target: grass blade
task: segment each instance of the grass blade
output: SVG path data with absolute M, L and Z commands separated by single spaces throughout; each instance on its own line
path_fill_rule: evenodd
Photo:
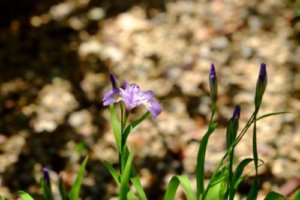
M 256 121 L 260 120 L 267 117 L 277 115 L 284 114 L 288 114 L 291 112 L 287 112 L 283 111 L 281 112 L 275 112 L 266 114 L 259 117 L 257 117 Z
M 20 191 L 18 192 L 22 200 L 34 200 L 29 194 L 23 191 Z
M 118 179 L 119 175 L 119 174 L 113 167 L 109 162 L 105 161 L 104 160 L 104 164 L 107 169 L 110 173 L 118 185 L 120 185 L 119 178 Z
M 179 184 L 180 184 L 183 186 L 184 192 L 186 196 L 187 200 L 196 200 L 196 197 L 194 191 L 193 192 L 189 179 L 185 176 L 182 175 L 178 176 L 173 176 L 168 185 L 164 198 L 164 200 L 174 200 L 176 192 L 178 188 Z
M 77 172 L 77 176 L 72 186 L 71 190 L 69 194 L 69 199 L 72 200 L 78 200 L 79 195 L 80 191 L 81 184 L 82 182 L 85 169 L 86 164 L 88 160 L 88 156 L 86 156 L 80 167 L 80 169 L 78 173 Z
M 140 180 L 138 176 L 135 176 L 135 177 L 131 179 L 132 184 L 133 184 L 136 189 L 138 194 L 139 194 L 141 200 L 147 200 L 147 197 L 143 188 L 141 184 Z
M 62 199 L 63 200 L 69 200 L 69 198 L 64 185 L 63 181 L 62 176 L 59 176 L 59 189 L 60 195 Z
M 295 193 L 293 200 L 300 200 L 300 189 L 298 189 Z
M 119 196 L 120 194 L 120 200 L 125 200 L 127 196 L 128 191 L 129 193 L 129 188 L 128 184 L 130 176 L 131 169 L 132 165 L 133 158 L 133 154 L 129 154 L 129 156 L 126 163 L 124 170 L 122 174 L 121 181 L 120 192 Z
M 247 158 L 243 160 L 242 161 L 237 167 L 233 175 L 232 182 L 232 186 L 234 187 L 230 187 L 229 195 L 229 199 L 232 200 L 234 199 L 234 196 L 236 192 L 238 186 L 242 180 L 243 180 L 244 176 L 242 176 L 244 169 L 249 163 L 253 161 L 253 159 L 251 158 Z
M 127 195 L 127 199 L 130 200 L 139 200 L 137 196 L 131 191 L 129 191 Z
M 46 182 L 44 178 L 41 178 L 41 185 L 43 192 L 43 196 L 45 200 L 52 200 L 54 199 L 53 196 L 51 188 L 51 185 Z
M 257 199 L 258 189 L 258 180 L 257 176 L 255 176 L 254 181 L 252 184 L 251 188 L 249 194 L 248 192 L 247 200 L 252 200 Z
M 210 136 L 214 131 L 216 127 L 216 124 L 211 124 L 213 125 L 210 125 L 206 133 L 203 137 L 200 144 L 199 150 L 197 156 L 196 176 L 197 186 L 197 196 L 199 199 L 200 195 L 203 195 L 204 191 L 204 173 L 205 157 L 208 140 Z
M 266 196 L 264 200 L 285 200 L 284 196 L 280 194 L 273 191 L 267 194 L 269 195 Z
M 203 196 L 203 199 L 208 200 L 221 200 L 225 199 L 225 195 L 227 187 L 228 170 L 226 169 L 223 170 L 218 173 L 218 174 L 211 179 L 209 184 Z
M 115 109 L 115 107 L 112 103 L 109 108 L 110 108 L 111 121 L 114 135 L 115 139 L 115 140 L 119 154 L 121 151 L 121 129 L 120 124 L 118 120 L 117 115 Z

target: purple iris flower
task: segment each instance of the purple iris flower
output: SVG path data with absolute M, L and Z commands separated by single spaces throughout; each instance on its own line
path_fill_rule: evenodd
M 122 85 L 120 88 L 116 88 L 116 81 L 114 76 L 110 75 L 111 80 L 113 87 L 114 88 L 110 90 L 104 95 L 103 100 L 103 106 L 105 106 L 122 101 L 123 102 L 125 103 L 125 107 L 127 111 L 129 111 L 140 105 L 143 105 L 154 117 L 158 116 L 161 112 L 161 107 L 159 103 L 154 100 L 154 95 L 152 91 L 142 91 L 138 85 L 136 84 L 130 84 L 124 80 Z

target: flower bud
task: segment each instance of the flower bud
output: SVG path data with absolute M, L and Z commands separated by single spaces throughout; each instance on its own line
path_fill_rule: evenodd
M 114 89 L 118 88 L 115 76 L 113 76 L 115 75 L 111 73 L 109 74 L 111 83 L 113 88 Z
M 45 182 L 48 186 L 50 186 L 50 182 L 49 169 L 45 167 L 43 169 L 43 178 Z
M 233 115 L 230 119 L 228 123 L 226 136 L 227 148 L 231 148 L 230 147 L 236 138 L 237 133 L 239 124 L 240 112 L 240 106 L 237 105 L 234 110 Z
M 209 80 L 211 96 L 212 105 L 214 110 L 216 109 L 217 93 L 217 78 L 214 64 L 211 64 L 211 66 L 209 74 Z
M 266 64 L 262 63 L 261 65 L 259 74 L 256 86 L 256 90 L 255 99 L 254 101 L 256 110 L 258 110 L 261 104 L 263 95 L 265 91 L 267 83 L 267 77 Z

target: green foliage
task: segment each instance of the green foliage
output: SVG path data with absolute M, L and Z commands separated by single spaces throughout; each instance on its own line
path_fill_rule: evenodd
M 110 108 L 111 120 L 113 130 L 114 134 L 115 141 L 117 146 L 118 152 L 121 152 L 121 130 L 120 123 L 119 123 L 117 115 L 115 109 L 115 107 L 112 103 L 109 108 Z
M 199 197 L 203 194 L 204 190 L 204 175 L 205 171 L 204 170 L 205 160 L 206 150 L 209 138 L 214 131 L 216 127 L 216 124 L 211 124 L 208 128 L 207 132 L 206 133 L 202 139 L 200 145 L 197 158 L 196 174 L 197 188 L 197 197 Z
M 105 166 L 108 170 L 118 185 L 120 185 L 119 176 L 119 174 L 109 162 L 105 161 L 104 160 L 104 164 Z
M 129 186 L 128 186 L 130 175 L 132 165 L 133 155 L 134 154 L 130 154 L 128 159 L 126 163 L 124 171 L 121 176 L 120 195 L 120 200 L 125 200 L 127 196 L 127 194 L 129 191 Z
M 168 185 L 165 195 L 164 200 L 170 200 L 174 199 L 175 195 L 179 185 L 181 184 L 183 187 L 187 200 L 195 200 L 197 199 L 195 194 L 191 187 L 191 185 L 189 179 L 185 176 L 181 175 L 179 176 L 173 176 Z
M 271 191 L 273 192 L 268 193 L 268 194 L 264 200 L 285 200 L 284 196 L 281 195 L 281 194 Z
M 40 182 L 42 183 L 40 183 L 43 191 L 43 195 L 45 200 L 52 200 L 54 199 L 53 196 L 51 188 L 51 185 L 47 183 L 47 181 L 43 178 L 42 177 Z
M 145 192 L 141 184 L 140 180 L 138 176 L 135 176 L 135 177 L 131 179 L 132 184 L 133 184 L 136 189 L 138 194 L 139 194 L 141 200 L 147 200 L 147 197 Z
M 62 200 L 69 200 L 69 198 L 66 190 L 64 185 L 62 177 L 60 175 L 59 180 L 59 190 Z
M 78 172 L 75 180 L 71 188 L 71 190 L 69 194 L 69 199 L 72 200 L 78 200 L 79 195 L 80 191 L 81 184 L 82 182 L 85 169 L 86 164 L 88 160 L 88 156 L 87 158 L 86 156 L 82 163 L 80 167 L 79 172 Z
M 300 187 L 295 193 L 293 199 L 294 200 L 300 200 Z
M 29 194 L 23 191 L 19 191 L 19 194 L 22 200 L 34 200 Z

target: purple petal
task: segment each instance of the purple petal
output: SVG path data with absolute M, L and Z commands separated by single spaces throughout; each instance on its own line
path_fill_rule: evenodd
M 143 92 L 142 96 L 141 94 L 142 98 L 147 99 L 149 100 L 154 98 L 154 95 L 152 91 L 145 91 L 147 92 Z
M 147 106 L 144 107 L 148 108 L 146 109 L 150 111 L 153 117 L 157 117 L 161 112 L 162 110 L 160 104 L 153 100 L 152 100 L 148 102 Z
M 127 110 L 130 110 L 134 108 L 140 104 L 139 102 L 140 96 L 142 93 L 139 86 L 136 84 L 128 84 L 125 80 L 122 87 L 124 87 L 120 89 L 121 93 L 122 99 L 124 102 Z
M 120 89 L 112 89 L 110 90 L 106 93 L 105 94 L 102 101 L 103 101 L 103 106 L 106 106 L 120 101 L 121 100 L 120 93 Z

